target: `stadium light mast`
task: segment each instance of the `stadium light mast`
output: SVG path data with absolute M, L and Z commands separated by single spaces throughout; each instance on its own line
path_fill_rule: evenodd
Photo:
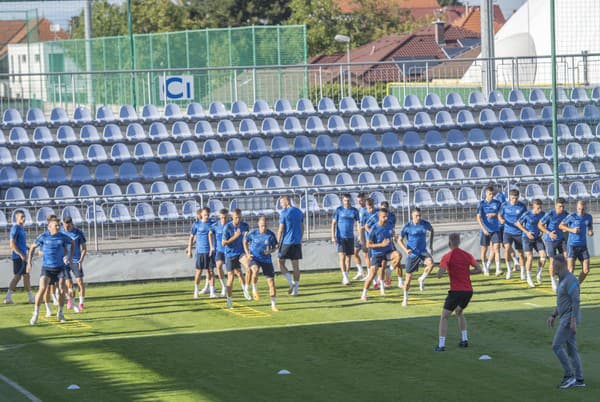
M 556 56 L 555 8 L 555 0 L 550 0 L 550 23 L 551 45 L 551 80 L 552 92 L 551 96 L 552 108 L 552 134 L 553 156 L 553 170 L 554 194 L 554 202 L 560 197 L 559 187 L 558 164 L 557 113 L 557 85 L 556 81 L 557 77 Z
M 91 0 L 86 0 L 84 8 L 84 26 L 85 48 L 86 74 L 87 99 L 87 103 L 90 104 L 93 111 L 95 108 L 95 104 L 93 86 L 93 82 L 91 72 L 93 69 L 92 51 L 91 47 L 92 33 L 92 20 L 91 22 L 92 9 Z
M 131 74 L 131 83 L 132 99 L 132 103 L 135 110 L 137 106 L 135 76 L 135 52 L 133 34 L 132 23 L 131 0 L 128 0 L 127 3 L 128 28 L 128 32 L 130 44 L 130 48 Z
M 350 37 L 346 35 L 337 34 L 334 38 L 335 41 L 343 43 L 346 43 L 347 65 L 347 80 L 348 96 L 350 97 L 352 96 L 351 83 L 350 59 Z

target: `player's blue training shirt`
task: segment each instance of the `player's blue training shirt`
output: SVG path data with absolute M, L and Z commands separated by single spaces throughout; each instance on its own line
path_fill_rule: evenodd
M 564 234 L 559 228 L 560 223 L 568 216 L 568 213 L 565 211 L 557 215 L 555 208 L 553 210 L 546 212 L 540 221 L 544 224 L 549 232 L 554 232 L 558 237 L 554 240 L 551 239 L 548 233 L 544 233 L 543 239 L 546 241 L 560 241 L 564 239 Z
M 81 257 L 81 245 L 86 243 L 86 239 L 84 233 L 78 227 L 73 227 L 73 231 L 67 231 L 63 228 L 61 228 L 61 232 L 69 236 L 73 240 L 75 249 L 74 248 L 73 258 L 72 262 L 75 263 L 79 262 Z M 70 253 L 70 246 L 67 248 Z
M 513 205 L 509 202 L 505 202 L 502 206 L 500 210 L 499 214 L 503 216 L 505 220 L 504 232 L 513 235 L 520 235 L 522 234 L 521 230 L 516 227 L 515 223 L 527 210 L 526 206 L 522 201 L 517 201 L 517 203 Z
M 63 260 L 65 256 L 64 253 L 64 248 L 69 248 L 72 243 L 71 237 L 59 231 L 56 235 L 51 235 L 48 233 L 44 233 L 37 238 L 35 243 L 38 248 L 40 248 L 43 254 L 42 263 L 42 267 L 53 268 L 61 268 L 65 265 Z
M 355 222 L 359 221 L 359 211 L 355 207 L 345 208 L 343 206 L 339 206 L 335 211 L 332 218 L 336 223 L 336 238 L 340 238 L 349 239 L 354 237 L 354 230 Z
M 279 223 L 284 225 L 282 244 L 290 245 L 293 244 L 302 244 L 302 225 L 304 218 L 302 211 L 298 208 L 293 206 L 290 206 L 281 211 L 280 216 Z
M 253 259 L 262 263 L 272 263 L 271 253 L 265 253 L 266 249 L 271 251 L 275 249 L 277 245 L 276 235 L 272 231 L 267 229 L 264 233 L 260 233 L 259 229 L 257 228 L 250 231 L 247 235 L 246 239 L 249 245 L 249 249 Z
M 368 214 L 368 210 L 366 206 L 365 207 L 361 207 L 359 210 L 359 222 L 361 227 L 364 227 L 364 223 L 366 219 L 364 215 Z
M 216 248 L 215 246 L 216 251 L 221 252 L 225 252 L 225 246 L 222 245 L 222 242 L 223 232 L 226 224 L 221 224 L 220 220 L 218 220 L 212 225 L 212 229 L 214 236 L 214 240 L 216 243 Z
M 494 197 L 494 199 L 500 202 L 500 206 L 501 205 L 508 201 L 507 200 L 506 195 L 503 193 L 505 192 L 499 191 Z
M 212 230 L 212 223 L 209 221 L 205 222 L 198 220 L 192 226 L 190 233 L 196 236 L 196 254 L 208 254 L 210 251 L 209 234 Z
M 245 253 L 243 245 L 243 238 L 245 233 L 249 231 L 249 227 L 247 223 L 242 221 L 236 226 L 231 220 L 225 225 L 223 235 L 223 240 L 228 240 L 235 235 L 236 230 L 240 229 L 241 234 L 234 242 L 229 244 L 225 246 L 225 256 L 230 258 L 233 257 L 237 257 Z
M 370 249 L 373 256 L 385 255 L 393 251 L 393 242 L 394 230 L 393 226 L 387 223 L 384 226 L 380 226 L 379 223 L 375 223 L 371 228 L 368 238 L 369 241 L 373 243 L 380 243 L 384 241 L 384 239 L 389 239 L 390 241 L 388 245 L 384 247 L 378 248 L 372 248 Z
M 17 249 L 27 257 L 27 250 L 26 233 L 23 226 L 15 224 L 11 228 L 9 235 L 9 239 L 13 240 Z M 22 258 L 18 254 L 13 251 L 12 254 L 12 259 L 15 260 Z
M 532 210 L 527 210 L 519 219 L 519 223 L 524 226 L 527 231 L 531 232 L 536 239 L 540 237 L 541 233 L 538 227 L 538 224 L 545 214 L 542 210 L 538 214 L 534 214 Z M 523 231 L 522 236 L 525 239 L 529 237 Z
M 579 227 L 579 233 L 569 233 L 568 240 L 568 245 L 573 246 L 587 246 L 587 234 L 588 230 L 592 229 L 593 224 L 591 214 L 585 213 L 581 216 L 576 213 L 572 213 L 564 219 L 562 223 L 570 228 L 574 228 Z
M 360 224 L 365 228 L 365 232 L 367 236 L 370 232 L 370 230 L 366 230 L 366 226 L 370 226 L 368 227 L 371 228 L 379 221 L 378 214 L 379 210 L 374 208 L 373 212 L 367 212 L 364 217 L 365 221 Z
M 394 229 L 397 221 L 395 213 L 389 210 L 388 211 L 388 218 L 387 223 Z
M 433 227 L 428 221 L 421 219 L 418 224 L 414 224 L 412 220 L 406 223 L 406 224 L 401 231 L 400 237 L 402 238 L 407 237 L 407 248 L 411 250 L 417 254 L 424 254 L 427 250 L 427 231 L 433 231 Z
M 477 213 L 480 217 L 482 223 L 484 227 L 488 232 L 493 233 L 500 231 L 500 222 L 498 218 L 498 214 L 501 208 L 501 204 L 497 199 L 493 199 L 489 202 L 485 200 L 480 201 L 477 211 Z

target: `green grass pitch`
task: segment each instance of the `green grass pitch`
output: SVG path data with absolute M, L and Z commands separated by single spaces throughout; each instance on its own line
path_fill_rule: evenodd
M 395 287 L 388 290 L 385 298 L 370 290 L 368 303 L 359 302 L 361 284 L 355 281 L 351 287 L 341 286 L 339 272 L 306 273 L 302 278 L 299 297 L 288 297 L 283 277 L 277 277 L 280 313 L 271 313 L 265 279 L 258 282 L 262 299 L 256 303 L 243 300 L 236 282 L 236 303 L 233 311 L 225 310 L 225 299 L 192 298 L 192 280 L 89 286 L 85 312 L 78 314 L 67 312 L 68 323 L 58 324 L 55 318 L 42 318 L 34 328 L 28 323 L 32 310 L 21 291 L 14 296 L 17 305 L 0 307 L 0 373 L 44 401 L 474 401 L 600 401 L 600 259 L 594 259 L 590 276 L 582 288 L 582 322 L 577 334 L 587 388 L 562 390 L 555 389 L 563 373 L 550 347 L 554 332 L 544 324 L 556 301 L 550 289 L 546 272 L 543 285 L 531 290 L 521 280 L 474 276 L 475 294 L 466 312 L 469 328 L 470 347 L 458 349 L 459 333 L 455 317 L 450 319 L 446 353 L 435 353 L 439 315 L 448 287 L 448 279 L 429 278 L 424 293 L 413 287 L 407 307 L 401 307 L 402 291 Z M 0 380 L 0 401 L 27 401 L 24 396 Z M 78 390 L 66 390 L 71 383 L 82 387 Z M 493 360 L 479 361 L 482 354 L 491 356 Z M 277 375 L 282 368 L 290 371 L 291 375 Z

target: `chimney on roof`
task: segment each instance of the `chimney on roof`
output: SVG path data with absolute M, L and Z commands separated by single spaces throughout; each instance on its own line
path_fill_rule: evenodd
M 445 45 L 445 22 L 438 18 L 437 20 L 432 23 L 435 25 L 434 34 L 435 32 L 435 40 L 438 45 Z

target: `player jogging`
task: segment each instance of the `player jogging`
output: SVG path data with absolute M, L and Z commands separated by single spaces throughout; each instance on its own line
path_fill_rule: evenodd
M 349 193 L 342 196 L 342 205 L 336 208 L 332 218 L 331 229 L 331 242 L 336 245 L 339 258 L 340 267 L 342 275 L 342 284 L 346 285 L 350 285 L 350 281 L 348 276 L 350 268 L 351 257 L 354 253 L 354 246 L 355 242 L 354 235 L 354 229 L 355 225 L 360 232 L 359 219 L 359 213 L 357 209 L 351 206 L 351 197 Z
M 485 188 L 485 197 L 478 206 L 476 218 L 481 229 L 480 234 L 481 258 L 483 266 L 483 272 L 485 276 L 489 275 L 489 270 L 493 259 L 495 260 L 496 276 L 501 275 L 500 262 L 500 244 L 502 240 L 500 222 L 498 218 L 498 214 L 502 205 L 494 196 L 494 187 L 490 185 Z M 491 243 L 492 250 L 486 260 L 487 251 Z
M 290 201 L 289 196 L 281 196 L 280 201 L 281 208 L 277 238 L 280 246 L 279 255 L 279 265 L 281 272 L 288 282 L 289 286 L 288 295 L 297 296 L 299 287 L 300 275 L 299 262 L 302 258 L 302 238 L 304 231 L 304 217 L 302 212 L 299 208 L 292 206 Z M 291 260 L 293 272 L 293 280 L 285 265 L 285 260 Z
M 26 234 L 24 228 L 26 218 L 23 211 L 19 210 L 14 213 L 15 219 L 15 223 L 11 228 L 9 235 L 9 246 L 12 253 L 11 257 L 13 264 L 13 277 L 9 284 L 8 290 L 3 302 L 5 304 L 13 304 L 12 295 L 16 290 L 17 284 L 23 278 L 24 289 L 28 294 L 29 303 L 34 303 L 35 301 L 31 288 L 30 280 L 30 276 L 26 269 L 28 246 L 27 248 Z
M 357 196 L 357 200 L 359 215 L 359 228 L 358 235 L 355 239 L 354 250 L 354 256 L 357 270 L 357 274 L 353 278 L 353 280 L 361 280 L 366 278 L 365 273 L 363 269 L 361 255 L 360 257 L 361 251 L 366 262 L 365 268 L 366 266 L 367 268 L 369 264 L 366 246 L 361 243 L 361 226 L 360 224 L 363 220 L 363 215 L 367 212 L 366 203 L 366 195 L 364 192 L 360 192 Z
M 515 224 L 521 216 L 527 211 L 527 207 L 523 202 L 519 201 L 519 191 L 515 189 L 509 191 L 509 200 L 502 204 L 499 214 L 499 220 L 504 225 L 503 242 L 505 253 L 505 261 L 507 269 L 506 278 L 507 280 L 511 278 L 512 270 L 510 264 L 510 258 L 513 244 L 519 259 L 519 264 L 521 268 L 521 280 L 525 280 L 525 276 L 524 259 L 522 243 L 522 232 Z
M 522 232 L 522 243 L 526 258 L 525 268 L 526 270 L 526 280 L 529 287 L 535 287 L 531 275 L 531 271 L 533 263 L 533 250 L 537 251 L 539 255 L 538 268 L 536 276 L 538 283 L 541 283 L 541 277 L 546 259 L 546 254 L 539 227 L 539 223 L 545 214 L 542 210 L 542 201 L 539 199 L 533 199 L 532 204 L 533 208 L 524 213 L 515 224 Z
M 582 266 L 582 270 L 579 275 L 578 279 L 580 284 L 584 281 L 589 273 L 590 265 L 590 258 L 587 246 L 587 236 L 593 236 L 593 223 L 592 216 L 585 212 L 586 202 L 580 199 L 577 203 L 577 212 L 569 215 L 563 220 L 559 227 L 563 231 L 569 232 L 568 242 L 567 240 L 568 249 L 567 262 L 569 271 L 574 272 L 576 259 L 580 261 Z
M 71 216 L 66 216 L 63 220 L 63 225 L 61 232 L 69 236 L 74 241 L 74 249 L 72 262 L 67 268 L 65 277 L 66 281 L 68 302 L 67 300 L 67 309 L 72 309 L 77 313 L 84 310 L 85 289 L 84 280 L 83 262 L 87 253 L 86 238 L 82 230 L 74 226 Z M 73 286 L 73 282 L 71 278 L 71 273 L 75 278 L 79 291 L 79 303 L 73 303 L 74 293 Z
M 222 243 L 222 237 L 224 228 L 228 221 L 228 210 L 224 208 L 219 211 L 219 218 L 212 224 L 212 229 L 214 236 L 215 251 L 213 254 L 213 261 L 221 287 L 220 297 L 226 297 L 226 285 L 224 281 L 224 277 L 223 266 L 225 262 L 225 248 Z
M 560 224 L 568 215 L 564 208 L 566 200 L 561 197 L 557 199 L 554 209 L 547 212 L 538 224 L 539 229 L 544 233 L 543 240 L 544 240 L 546 253 L 549 258 L 549 273 L 552 289 L 555 293 L 557 288 L 557 283 L 554 275 L 553 266 L 554 257 L 557 255 L 563 255 L 566 257 L 564 246 L 564 236 L 563 231 L 559 228 Z
M 244 235 L 248 232 L 249 228 L 247 223 L 242 221 L 242 213 L 240 209 L 235 209 L 232 214 L 232 220 L 226 224 L 223 232 L 222 243 L 225 248 L 225 263 L 227 275 L 227 308 L 233 308 L 232 289 L 233 288 L 234 274 L 238 275 L 242 284 L 243 296 L 248 300 L 252 300 L 247 290 L 247 286 L 241 273 L 242 264 L 240 260 L 245 252 L 243 244 Z
M 194 289 L 193 298 L 196 299 L 198 298 L 200 280 L 202 275 L 202 271 L 206 271 L 207 280 L 209 284 L 210 298 L 218 297 L 215 292 L 213 268 L 212 267 L 212 255 L 215 249 L 214 244 L 214 234 L 212 230 L 212 222 L 209 221 L 209 216 L 210 210 L 205 207 L 197 211 L 200 219 L 193 224 L 191 230 L 186 253 L 189 258 L 192 258 L 192 248 L 195 240 L 196 246 L 196 259 L 195 264 L 196 272 L 194 280 Z
M 438 346 L 433 350 L 441 352 L 445 350 L 445 342 L 447 333 L 448 319 L 454 311 L 458 320 L 461 336 L 461 340 L 458 347 L 468 347 L 467 323 L 463 313 L 472 298 L 473 292 L 470 276 L 482 272 L 475 258 L 469 253 L 459 248 L 460 244 L 460 236 L 457 232 L 449 235 L 449 246 L 451 250 L 442 257 L 437 275 L 440 279 L 447 270 L 450 280 L 450 289 L 446 298 L 440 319 L 439 328 L 439 339 Z

